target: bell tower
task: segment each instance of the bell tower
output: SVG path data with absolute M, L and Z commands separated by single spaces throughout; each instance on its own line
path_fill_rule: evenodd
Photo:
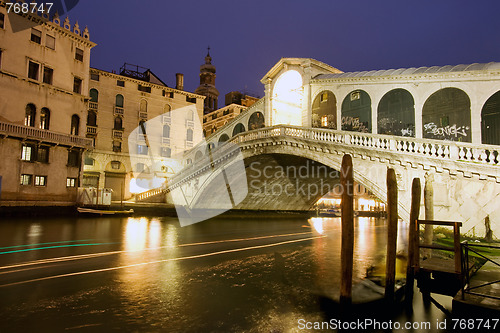
M 208 51 L 205 60 L 205 64 L 200 66 L 200 85 L 195 91 L 196 94 L 207 96 L 204 102 L 204 115 L 218 109 L 218 99 L 219 93 L 215 86 L 216 70 L 215 66 L 211 64 L 212 59 L 209 52 L 211 47 L 208 47 Z

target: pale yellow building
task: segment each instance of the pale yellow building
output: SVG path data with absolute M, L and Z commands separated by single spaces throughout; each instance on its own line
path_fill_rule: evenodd
M 126 64 L 121 69 L 119 74 L 90 68 L 90 81 L 88 93 L 90 97 L 89 106 L 86 117 L 86 135 L 95 141 L 95 148 L 86 153 L 84 161 L 84 178 L 83 185 L 87 187 L 112 188 L 114 200 L 129 199 L 133 194 L 147 190 L 147 188 L 137 188 L 134 177 L 138 174 L 153 179 L 158 179 L 157 187 L 175 171 L 166 167 L 169 159 L 198 143 L 202 138 L 201 119 L 203 119 L 204 96 L 184 91 L 182 74 L 176 74 L 176 89 L 169 87 L 148 69 Z M 141 123 L 145 124 L 146 134 L 152 134 L 151 126 L 155 126 L 155 139 L 149 138 L 149 142 L 137 145 L 131 153 L 129 149 L 129 135 L 138 135 L 136 130 Z M 191 114 L 185 107 L 194 105 L 197 115 Z M 153 124 L 146 122 L 154 118 L 160 120 Z M 131 163 L 130 154 L 135 158 Z M 191 128 L 191 138 L 187 133 Z M 155 143 L 156 135 L 160 141 Z M 151 160 L 156 161 L 153 167 Z M 182 131 L 176 131 L 182 127 Z
M 0 1 L 0 149 L 1 205 L 74 205 L 82 174 L 81 163 L 83 151 L 92 147 L 92 141 L 86 138 L 85 125 L 87 114 L 87 98 L 89 79 L 90 50 L 96 45 L 89 40 L 88 29 L 81 30 L 77 23 L 72 26 L 68 18 L 62 23 L 56 15 L 50 22 L 47 16 L 43 17 L 32 14 L 7 14 L 5 2 Z

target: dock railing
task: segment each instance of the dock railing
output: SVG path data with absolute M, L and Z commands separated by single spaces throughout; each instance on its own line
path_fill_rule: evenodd
M 473 295 L 482 297 L 495 299 L 500 301 L 500 297 L 485 294 L 473 291 L 472 290 L 491 285 L 496 283 L 500 283 L 500 280 L 498 280 L 471 287 L 470 284 L 470 280 L 471 276 L 481 269 L 481 267 L 477 269 L 473 272 L 470 266 L 469 252 L 473 252 L 480 257 L 492 263 L 497 266 L 500 266 L 500 263 L 491 259 L 484 255 L 479 252 L 479 249 L 500 249 L 500 246 L 487 245 L 483 244 L 471 244 L 464 240 L 461 244 L 463 254 L 462 265 L 462 269 L 465 274 L 465 282 L 462 286 L 462 299 L 465 299 L 465 294 Z
M 444 226 L 447 227 L 453 227 L 454 245 L 453 247 L 448 247 L 440 245 L 428 244 L 421 244 L 419 240 L 418 240 L 416 245 L 417 249 L 417 254 L 421 248 L 449 251 L 454 253 L 454 270 L 456 274 L 462 274 L 462 266 L 460 236 L 460 228 L 463 224 L 460 222 L 443 221 L 425 220 L 417 220 L 416 231 L 420 230 L 420 225 L 424 224 Z M 418 272 L 420 266 L 420 260 L 417 260 L 415 264 Z

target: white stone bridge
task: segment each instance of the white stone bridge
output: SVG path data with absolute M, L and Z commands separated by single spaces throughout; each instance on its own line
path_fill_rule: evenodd
M 344 153 L 353 155 L 354 180 L 363 185 L 382 201 L 386 202 L 386 169 L 391 168 L 396 170 L 399 192 L 399 215 L 403 220 L 408 221 L 412 179 L 418 176 L 424 184 L 426 175 L 434 174 L 434 187 L 435 219 L 463 221 L 465 233 L 475 227 L 478 234 L 484 231 L 484 218 L 489 214 L 493 230 L 500 230 L 500 167 L 499 147 L 495 146 L 425 139 L 421 139 L 345 131 L 279 125 L 238 134 L 229 141 L 240 148 L 248 174 L 240 174 L 236 182 L 248 182 L 248 195 L 235 209 L 270 210 L 307 210 L 337 182 L 333 170 L 339 170 Z M 210 187 L 210 180 L 220 176 L 221 167 L 227 168 L 238 152 L 232 144 L 223 144 L 211 150 L 214 160 L 202 158 L 187 166 L 169 182 L 169 188 L 182 187 L 185 193 L 190 193 L 192 207 L 220 208 L 220 189 Z M 281 166 L 286 171 L 286 167 L 302 168 L 302 174 L 288 173 L 282 177 L 275 177 Z M 153 194 L 163 194 L 169 191 L 159 189 L 142 195 L 141 200 Z M 326 167 L 328 167 L 330 177 L 324 177 Z M 262 187 L 267 180 L 266 190 Z M 195 146 L 191 153 L 198 151 Z

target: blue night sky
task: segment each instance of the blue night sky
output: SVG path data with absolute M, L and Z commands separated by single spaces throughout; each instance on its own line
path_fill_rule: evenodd
M 259 81 L 281 57 L 307 57 L 316 59 L 344 71 L 354 71 L 483 62 L 500 61 L 500 18 L 500 0 L 488 0 L 390 0 L 386 1 L 360 0 L 264 0 L 243 1 L 227 0 L 198 1 L 194 0 L 173 1 L 169 0 L 81 0 L 69 14 L 72 25 L 77 19 L 82 27 L 89 26 L 91 40 L 98 44 L 92 51 L 91 66 L 108 71 L 119 69 L 124 62 L 140 65 L 149 68 L 171 87 L 175 86 L 175 72 L 185 73 L 185 90 L 194 91 L 199 83 L 199 67 L 204 61 L 208 44 L 211 48 L 212 62 L 217 68 L 216 84 L 221 96 L 232 90 L 244 90 L 263 96 L 263 87 Z

